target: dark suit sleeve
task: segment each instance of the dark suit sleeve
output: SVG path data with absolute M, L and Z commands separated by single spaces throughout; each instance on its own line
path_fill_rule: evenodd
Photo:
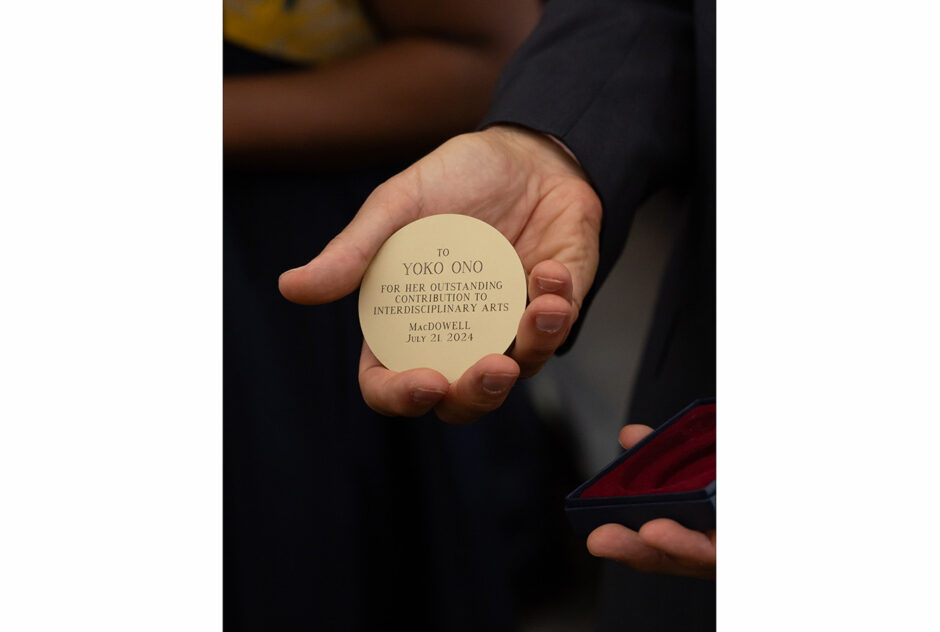
M 692 12 L 689 3 L 604 0 L 553 0 L 548 2 L 538 27 L 512 58 L 499 81 L 492 106 L 480 127 L 501 123 L 518 124 L 559 138 L 579 160 L 604 205 L 600 265 L 595 283 L 585 302 L 585 308 L 619 256 L 636 208 L 651 194 L 664 186 L 680 186 L 686 177 L 692 154 L 693 47 Z

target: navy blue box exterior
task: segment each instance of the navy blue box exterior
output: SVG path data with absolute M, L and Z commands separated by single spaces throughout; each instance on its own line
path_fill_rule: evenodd
M 688 492 L 599 498 L 580 498 L 583 492 L 649 442 L 665 429 L 695 407 L 714 403 L 714 398 L 697 400 L 671 418 L 630 450 L 621 455 L 595 476 L 578 487 L 566 497 L 565 510 L 572 528 L 579 534 L 586 535 L 602 524 L 618 523 L 635 530 L 648 521 L 658 518 L 670 518 L 691 529 L 700 530 L 714 529 L 716 522 L 716 482 L 714 481 L 704 488 Z

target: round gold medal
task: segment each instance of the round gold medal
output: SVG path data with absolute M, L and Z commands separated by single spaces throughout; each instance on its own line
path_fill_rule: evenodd
M 359 318 L 365 340 L 379 361 L 388 368 L 398 372 L 421 367 L 437 370 L 452 382 L 486 354 L 506 352 L 513 340 L 526 305 L 526 278 L 522 264 L 514 248 L 500 232 L 485 222 L 465 215 L 442 214 L 419 219 L 398 230 L 380 248 L 363 277 L 359 295 Z

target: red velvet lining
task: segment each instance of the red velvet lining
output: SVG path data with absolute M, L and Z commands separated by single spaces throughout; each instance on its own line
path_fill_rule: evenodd
M 716 404 L 707 404 L 695 408 L 684 415 L 638 451 L 612 470 L 582 493 L 581 498 L 626 496 L 691 491 L 703 488 L 716 478 Z

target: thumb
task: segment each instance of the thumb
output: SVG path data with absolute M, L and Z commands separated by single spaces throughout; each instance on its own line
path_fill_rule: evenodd
M 304 266 L 285 271 L 279 278 L 279 290 L 283 296 L 292 302 L 311 305 L 331 302 L 346 296 L 358 287 L 367 267 L 380 247 L 393 233 L 419 216 L 419 205 L 406 187 L 408 180 L 401 174 L 381 185 L 375 189 L 346 228 L 330 241 L 320 254 Z
M 628 450 L 638 443 L 653 431 L 651 427 L 640 424 L 632 424 L 623 427 L 619 434 L 619 442 L 624 449 Z

